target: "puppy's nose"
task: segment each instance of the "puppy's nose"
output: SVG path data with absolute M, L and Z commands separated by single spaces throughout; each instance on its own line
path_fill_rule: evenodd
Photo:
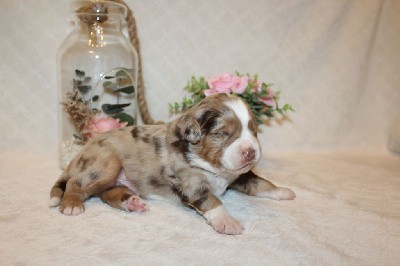
M 251 161 L 255 159 L 255 150 L 253 148 L 249 148 L 247 149 L 242 152 L 243 158 L 247 161 Z

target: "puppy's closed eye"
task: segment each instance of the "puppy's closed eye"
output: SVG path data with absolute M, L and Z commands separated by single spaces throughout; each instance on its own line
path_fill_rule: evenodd
M 229 137 L 229 133 L 224 131 L 218 131 L 217 132 L 213 132 L 212 131 L 211 136 L 215 138 L 221 139 Z

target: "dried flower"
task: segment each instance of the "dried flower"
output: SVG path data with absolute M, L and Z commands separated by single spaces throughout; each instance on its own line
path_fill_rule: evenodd
M 98 133 L 106 131 L 110 129 L 123 127 L 127 125 L 133 125 L 136 120 L 124 110 L 131 105 L 131 102 L 119 104 L 118 101 L 120 94 L 130 95 L 135 93 L 135 89 L 130 75 L 131 69 L 120 68 L 114 70 L 115 74 L 105 76 L 105 82 L 103 82 L 104 92 L 114 94 L 117 104 L 103 103 L 100 110 L 92 107 L 92 103 L 100 101 L 100 96 L 96 94 L 92 95 L 90 92 L 92 88 L 91 83 L 91 78 L 86 75 L 85 71 L 77 69 L 75 71 L 75 77 L 72 81 L 73 86 L 72 91 L 67 92 L 66 101 L 61 103 L 64 107 L 65 112 L 69 115 L 75 127 L 78 134 L 74 134 L 76 139 L 83 143 Z M 99 117 L 100 114 L 110 116 L 106 118 Z M 91 99 L 85 101 L 83 97 Z
M 94 110 L 89 107 L 79 94 L 78 87 L 74 86 L 71 92 L 67 92 L 67 100 L 61 103 L 64 107 L 65 112 L 69 114 L 75 126 L 79 132 L 81 136 L 78 136 L 84 140 L 86 140 L 83 135 L 82 131 L 85 127 L 99 112 L 98 110 Z

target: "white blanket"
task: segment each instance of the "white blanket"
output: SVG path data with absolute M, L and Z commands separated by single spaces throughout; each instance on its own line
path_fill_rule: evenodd
M 95 197 L 86 203 L 86 212 L 78 216 L 70 217 L 62 215 L 56 208 L 50 209 L 47 204 L 50 189 L 59 172 L 54 154 L 38 155 L 15 153 L 11 155 L 1 155 L 0 166 L 0 236 L 0 265 L 104 265 L 108 264 L 131 265 L 279 265 L 283 264 L 308 265 L 338 265 L 342 264 L 363 265 L 397 265 L 399 260 L 400 230 L 400 158 L 386 156 L 376 157 L 337 154 L 331 155 L 304 154 L 269 156 L 258 165 L 257 172 L 279 185 L 292 188 L 297 194 L 296 200 L 280 202 L 250 197 L 230 190 L 221 198 L 229 212 L 243 223 L 246 229 L 242 236 L 229 236 L 217 234 L 194 210 L 153 200 L 148 201 L 150 210 L 145 214 L 129 213 L 111 208 Z

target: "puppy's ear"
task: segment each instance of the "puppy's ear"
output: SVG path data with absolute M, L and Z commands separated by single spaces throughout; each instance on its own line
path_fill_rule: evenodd
M 199 124 L 194 116 L 187 114 L 186 114 L 177 119 L 175 126 L 175 135 L 181 140 L 186 140 L 190 143 L 192 144 L 196 144 L 200 141 L 201 137 L 201 129 Z

